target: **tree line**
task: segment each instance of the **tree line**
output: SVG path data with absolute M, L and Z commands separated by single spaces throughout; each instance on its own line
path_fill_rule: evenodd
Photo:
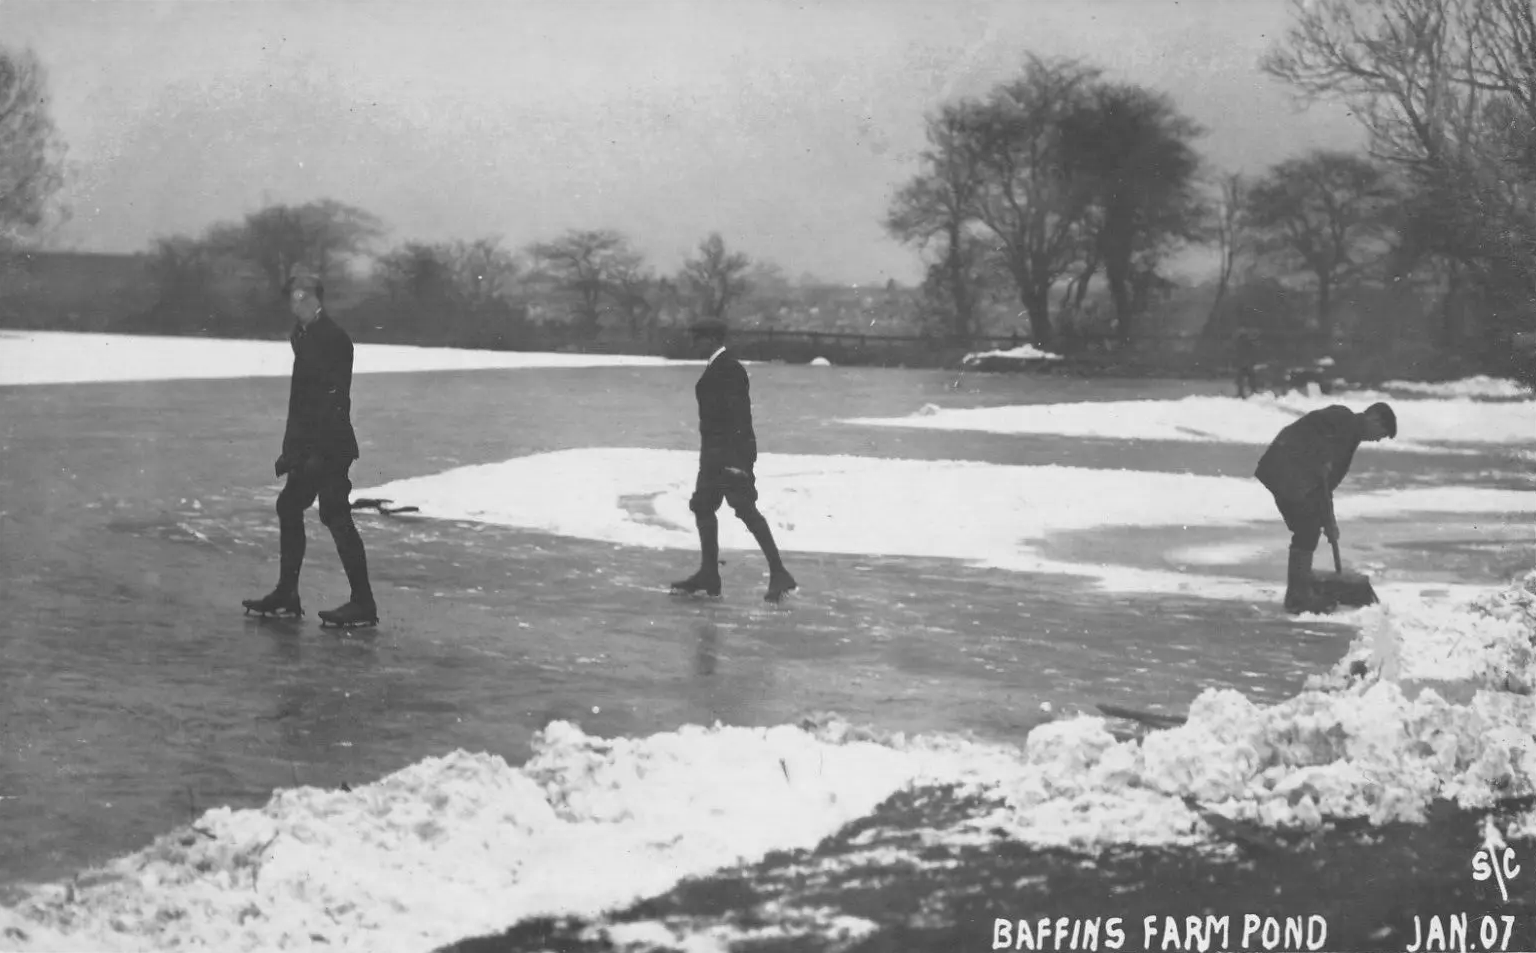
M 1304 99 L 1347 103 L 1369 136 L 1365 151 L 1313 150 L 1249 175 L 1213 168 L 1197 151 L 1205 131 L 1157 89 L 1106 80 L 1100 70 L 1079 60 L 1028 57 L 1021 72 L 983 95 L 946 103 L 928 118 L 918 171 L 892 199 L 885 224 L 890 234 L 920 250 L 927 267 L 923 287 L 932 311 L 957 338 L 974 334 L 986 305 L 1014 306 L 1040 348 L 1072 350 L 1084 333 L 1082 305 L 1091 281 L 1101 278 L 1112 306 L 1107 336 L 1129 343 L 1160 289 L 1171 286 L 1160 271 L 1179 250 L 1200 245 L 1214 250 L 1219 264 L 1206 329 L 1223 336 L 1245 327 L 1272 333 L 1310 331 L 1323 345 L 1337 337 L 1340 296 L 1374 301 L 1375 320 L 1350 330 L 1387 335 L 1421 333 L 1429 347 L 1486 355 L 1504 353 L 1511 332 L 1532 327 L 1536 304 L 1536 25 L 1528 0 L 1293 0 L 1293 25 L 1258 66 Z M 1418 328 L 1383 327 L 1409 312 L 1420 318 Z M 1293 306 L 1299 294 L 1311 298 L 1310 309 Z
M 438 242 L 406 241 L 375 252 L 386 230 L 381 220 L 365 210 L 331 199 L 294 206 L 274 204 L 247 215 L 239 221 L 214 224 L 201 237 L 177 236 L 157 239 L 148 259 L 159 296 L 148 318 L 158 324 L 268 322 L 269 312 L 282 307 L 282 289 L 296 269 L 305 268 L 329 283 L 347 278 L 351 264 L 366 259 L 373 294 L 352 309 L 358 320 L 375 329 L 404 331 L 418 340 L 513 345 L 531 323 L 542 319 L 567 325 L 573 339 L 596 337 L 605 320 L 637 339 L 655 331 L 662 309 L 699 317 L 721 317 L 758 282 L 783 281 L 776 268 L 729 248 L 719 232 L 706 236 L 675 275 L 659 275 L 623 232 L 574 229 L 559 237 L 511 250 L 497 237 Z M 240 288 L 239 275 L 254 279 Z

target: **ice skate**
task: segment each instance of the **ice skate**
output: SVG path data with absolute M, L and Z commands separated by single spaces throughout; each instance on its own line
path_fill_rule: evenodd
M 722 589 L 721 579 L 718 571 L 712 572 L 702 569 L 687 579 L 671 583 L 671 590 L 676 593 L 695 595 L 701 593 L 711 597 L 719 597 Z
M 353 628 L 377 625 L 378 621 L 376 606 L 350 601 L 340 607 L 330 610 L 323 610 L 318 613 L 322 627 Z
M 248 616 L 252 611 L 263 617 L 298 618 L 304 615 L 300 598 L 297 592 L 285 592 L 280 588 L 261 598 L 244 600 L 242 604 Z
M 779 603 L 787 593 L 797 589 L 797 583 L 790 573 L 785 569 L 771 570 L 768 588 L 764 598 L 766 602 Z

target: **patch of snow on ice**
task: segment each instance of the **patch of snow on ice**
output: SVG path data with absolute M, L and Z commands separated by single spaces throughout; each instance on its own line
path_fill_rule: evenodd
M 1446 451 L 1444 446 L 1474 443 L 1536 444 L 1536 402 L 1493 403 L 1465 398 L 1428 400 L 1395 400 L 1388 394 L 1356 392 L 1331 396 L 1254 397 L 1247 400 L 1216 396 L 1193 396 L 1180 399 L 1058 403 L 951 409 L 896 418 L 852 418 L 841 421 L 851 425 L 975 431 L 1003 434 L 1031 434 L 1111 439 L 1235 443 L 1265 447 L 1281 429 L 1307 412 L 1340 403 L 1359 411 L 1381 399 L 1393 404 L 1399 423 L 1398 438 L 1362 445 L 1361 453 Z
M 1453 398 L 1529 399 L 1534 396 L 1530 388 L 1514 380 L 1480 375 L 1455 381 L 1433 382 L 1398 380 L 1384 382 L 1380 386 L 1385 390 L 1404 392 L 1432 397 Z
M 972 366 L 988 361 L 1028 361 L 1033 360 L 1058 361 L 1063 359 L 1061 355 L 1043 351 L 1031 345 L 1025 344 L 1014 348 L 965 354 L 962 360 L 963 366 Z
M 765 454 L 754 468 L 764 511 L 782 548 L 788 551 L 951 558 L 1014 571 L 1063 573 L 1093 578 L 1118 591 L 1175 591 L 1220 598 L 1253 596 L 1256 585 L 1152 570 L 1048 560 L 1035 547 L 1053 534 L 1110 527 L 1200 527 L 1276 521 L 1272 497 L 1254 480 L 1188 474 L 863 457 Z M 538 454 L 396 481 L 355 493 L 419 507 L 425 517 L 490 523 L 610 543 L 687 550 L 698 545 L 689 503 L 698 459 L 690 452 L 624 448 L 588 448 Z M 1421 487 L 1344 495 L 1336 505 L 1343 520 L 1427 513 L 1536 513 L 1536 493 L 1473 487 Z M 720 544 L 725 550 L 756 551 L 757 543 L 737 519 L 720 520 Z M 921 514 L 910 519 L 892 520 L 891 513 Z

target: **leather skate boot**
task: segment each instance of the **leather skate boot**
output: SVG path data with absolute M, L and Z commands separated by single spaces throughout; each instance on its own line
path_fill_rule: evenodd
M 275 589 L 263 598 L 243 600 L 242 604 L 247 614 L 255 612 L 264 617 L 272 615 L 298 617 L 304 615 L 298 591 L 298 583 L 305 547 L 305 542 L 301 527 L 296 535 L 291 528 L 285 526 L 281 539 L 279 582 Z
M 670 588 L 675 592 L 694 594 L 702 592 L 711 597 L 719 597 L 722 587 L 719 571 L 718 520 L 712 515 L 698 515 L 696 519 L 701 546 L 701 558 L 700 569 L 689 578 L 672 583 Z
M 296 590 L 286 590 L 280 586 L 269 594 L 258 599 L 244 599 L 242 604 L 247 614 L 254 612 L 264 617 L 273 616 L 302 617 L 304 614 L 299 596 Z
M 1313 613 L 1326 613 L 1336 607 L 1313 587 L 1312 565 L 1313 555 L 1311 551 L 1292 549 L 1289 553 L 1287 588 L 1284 600 L 1284 608 L 1290 614 Z
M 785 594 L 797 588 L 797 583 L 785 567 L 766 519 L 759 514 L 745 523 L 758 543 L 768 561 L 770 569 L 769 585 L 764 597 L 765 601 L 777 603 Z
M 377 610 L 368 577 L 365 549 L 353 523 L 348 519 L 341 525 L 333 528 L 332 532 L 342 564 L 351 588 L 351 598 L 342 607 L 317 613 L 323 626 L 352 627 L 378 624 Z

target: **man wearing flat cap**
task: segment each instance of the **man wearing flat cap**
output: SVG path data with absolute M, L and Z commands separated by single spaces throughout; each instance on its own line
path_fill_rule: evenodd
M 673 591 L 717 596 L 721 593 L 717 513 L 722 502 L 727 502 L 756 539 L 769 563 L 770 575 L 765 601 L 777 602 L 798 586 L 784 565 L 765 517 L 758 511 L 754 471 L 757 449 L 752 420 L 749 380 L 744 367 L 725 346 L 726 326 L 722 320 L 708 319 L 693 324 L 690 331 L 698 356 L 708 361 L 695 387 L 699 411 L 701 444 L 699 470 L 690 506 L 694 514 L 701 546 L 701 565 L 695 575 L 672 584 Z
M 350 337 L 324 310 L 324 287 L 317 276 L 301 269 L 284 285 L 288 308 L 296 320 L 289 337 L 294 356 L 287 423 L 280 455 L 273 468 L 276 476 L 288 479 L 276 502 L 280 526 L 280 567 L 277 588 L 262 598 L 243 601 L 245 609 L 264 615 L 303 615 L 298 587 L 306 546 L 305 512 L 318 498 L 320 522 L 329 529 L 352 591 L 349 601 L 337 609 L 319 612 L 322 624 L 350 627 L 377 624 L 377 609 L 369 580 L 365 550 L 351 515 L 349 469 L 360 453 L 350 417 L 354 349 Z

